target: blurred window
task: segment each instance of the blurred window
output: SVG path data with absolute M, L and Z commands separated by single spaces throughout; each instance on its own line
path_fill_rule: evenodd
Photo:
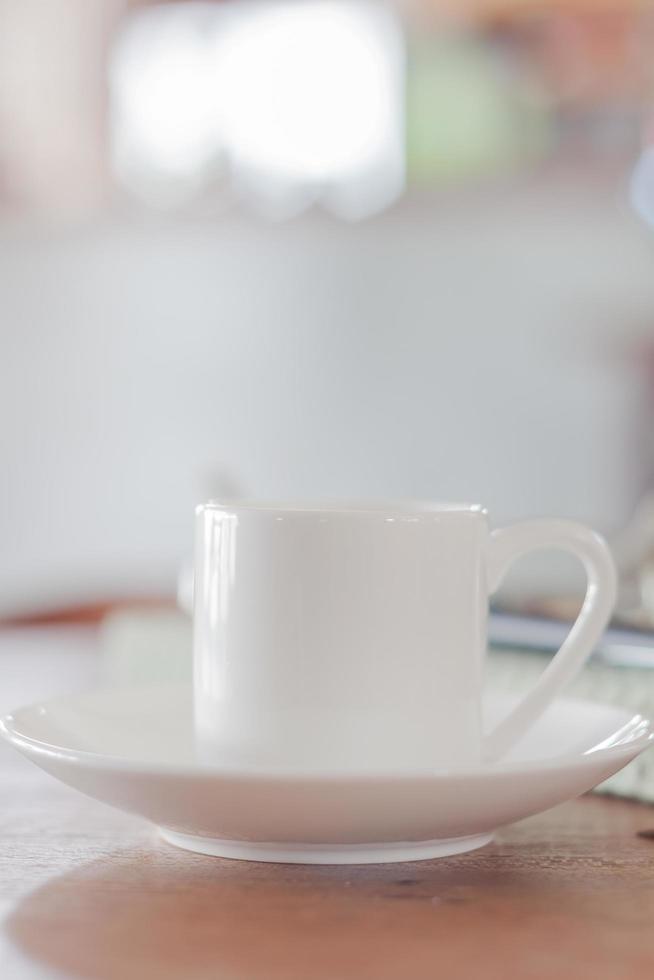
M 176 204 L 221 186 L 250 199 L 265 210 L 290 213 L 317 201 L 345 217 L 358 218 L 384 207 L 402 191 L 404 177 L 403 66 L 404 57 L 402 33 L 394 16 L 384 6 L 365 0 L 308 0 L 304 3 L 232 0 L 225 3 L 173 3 L 141 9 L 128 18 L 114 46 L 110 69 L 113 162 L 115 173 L 126 187 L 152 204 Z

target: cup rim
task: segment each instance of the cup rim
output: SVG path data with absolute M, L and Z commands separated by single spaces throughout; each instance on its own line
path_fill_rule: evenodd
M 393 516 L 417 519 L 421 517 L 443 516 L 449 514 L 470 514 L 487 516 L 488 512 L 484 505 L 462 502 L 453 502 L 400 499 L 385 499 L 311 500 L 284 500 L 274 501 L 251 499 L 210 499 L 196 506 L 196 513 L 200 514 L 206 511 L 247 511 L 290 516 L 295 515 L 366 516 Z

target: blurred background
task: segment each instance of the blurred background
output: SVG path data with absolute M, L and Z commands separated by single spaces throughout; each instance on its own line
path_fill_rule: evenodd
M 594 524 L 613 538 L 629 575 L 650 562 L 654 453 L 654 9 L 635 0 L 397 0 L 239 0 L 151 3 L 134 0 L 0 0 L 0 614 L 4 619 L 139 597 L 173 597 L 180 563 L 191 555 L 193 504 L 211 495 L 282 498 L 396 497 L 468 500 L 487 504 L 495 524 L 534 515 L 562 515 Z M 573 594 L 583 579 L 575 567 L 535 559 L 507 580 L 509 601 Z M 640 607 L 647 589 L 640 577 L 631 604 Z

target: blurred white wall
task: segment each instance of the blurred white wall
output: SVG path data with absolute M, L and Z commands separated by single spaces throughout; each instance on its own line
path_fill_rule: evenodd
M 0 612 L 63 600 L 172 589 L 177 563 L 191 548 L 192 506 L 209 488 L 211 468 L 225 464 L 250 495 L 266 497 L 400 496 L 481 500 L 497 522 L 535 514 L 567 514 L 609 528 L 623 520 L 650 472 L 650 448 L 642 444 L 646 381 L 628 352 L 641 337 L 654 338 L 654 246 L 612 184 L 579 174 L 486 192 L 410 200 L 384 217 L 353 226 L 314 216 L 283 225 L 257 223 L 242 216 L 198 221 L 115 221 L 98 227 L 0 228 L 0 426 L 2 448 L 0 530 Z

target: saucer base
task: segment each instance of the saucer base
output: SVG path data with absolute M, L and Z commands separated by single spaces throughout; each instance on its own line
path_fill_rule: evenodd
M 228 840 L 190 835 L 160 827 L 159 831 L 163 839 L 176 847 L 211 856 L 241 860 L 277 863 L 346 865 L 407 862 L 451 856 L 480 848 L 491 842 L 494 836 L 489 833 L 464 837 L 418 841 L 360 844 L 336 844 L 282 843 Z

